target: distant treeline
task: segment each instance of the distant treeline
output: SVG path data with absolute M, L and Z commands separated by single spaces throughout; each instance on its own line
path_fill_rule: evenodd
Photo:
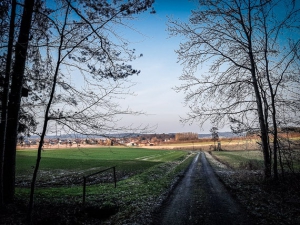
M 300 127 L 285 127 L 280 129 L 282 130 L 280 131 L 285 132 L 293 132 L 300 133 Z
M 185 133 L 176 133 L 175 136 L 175 141 L 181 141 L 194 140 L 198 140 L 198 136 L 199 136 L 197 133 L 189 132 Z
M 282 127 L 278 129 L 279 134 L 284 133 L 300 133 L 300 127 Z M 259 131 L 250 131 L 252 132 L 247 132 L 246 135 L 247 136 L 259 135 Z M 272 131 L 272 129 L 269 130 Z
M 137 137 L 141 140 L 150 140 L 156 138 L 154 139 L 166 140 L 170 139 L 174 139 L 175 135 L 176 134 L 166 134 L 162 133 L 164 134 L 145 134 L 137 135 Z

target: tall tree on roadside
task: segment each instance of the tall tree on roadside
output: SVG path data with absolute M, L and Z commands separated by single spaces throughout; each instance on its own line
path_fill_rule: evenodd
M 175 89 L 186 93 L 185 102 L 190 108 L 190 112 L 182 122 L 196 122 L 203 124 L 208 118 L 213 123 L 223 124 L 232 121 L 241 125 L 245 129 L 255 130 L 259 133 L 264 159 L 264 172 L 266 180 L 272 177 L 271 165 L 274 161 L 273 168 L 275 179 L 277 178 L 277 131 L 279 122 L 283 121 L 281 110 L 288 107 L 294 114 L 290 116 L 290 123 L 299 123 L 299 78 L 296 73 L 299 69 L 299 4 L 291 0 L 268 1 L 264 0 L 200 0 L 198 9 L 193 11 L 189 23 L 184 23 L 177 21 L 170 21 L 169 28 L 171 35 L 181 35 L 187 38 L 186 42 L 182 43 L 177 51 L 180 60 L 184 66 L 184 72 L 180 79 L 185 83 Z M 196 76 L 200 69 L 204 71 L 200 77 Z M 287 84 L 291 85 L 292 89 L 287 88 Z M 272 141 L 269 135 L 273 135 Z M 282 8 L 286 8 L 283 13 Z
M 5 143 L 7 120 L 7 109 L 9 93 L 10 74 L 12 57 L 13 53 L 13 45 L 15 28 L 16 6 L 16 0 L 12 0 L 11 4 L 11 8 L 10 12 L 11 12 L 9 23 L 7 18 L 9 18 L 7 12 L 8 14 L 9 2 L 7 1 L 3 1 L 1 7 L 2 11 L 1 12 L 1 42 L 3 43 L 6 39 L 4 34 L 8 33 L 7 52 L 6 54 L 5 69 L 1 78 L 2 82 L 1 83 L 2 88 L 1 110 L 0 136 L 0 206 L 4 205 L 4 197 L 3 193 L 4 183 L 4 163 Z M 9 29 L 7 33 L 5 29 Z M 4 65 L 3 68 L 4 70 Z
M 5 145 L 4 155 L 3 180 L 3 188 L 4 198 L 5 202 L 9 202 L 13 201 L 14 194 L 15 176 L 15 161 L 16 151 L 17 137 L 19 121 L 19 115 L 21 99 L 25 66 L 28 47 L 28 43 L 30 38 L 30 32 L 32 19 L 34 4 L 35 0 L 25 0 L 24 5 L 23 12 L 21 20 L 19 34 L 18 39 L 15 45 L 14 63 L 12 67 L 11 80 L 10 93 L 8 105 Z M 6 67 L 10 67 L 9 63 Z

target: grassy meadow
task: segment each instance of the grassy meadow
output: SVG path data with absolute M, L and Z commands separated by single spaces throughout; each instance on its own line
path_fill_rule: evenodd
M 241 168 L 244 169 L 262 169 L 263 167 L 263 155 L 261 151 L 248 151 L 242 150 L 244 151 L 212 151 L 211 154 L 221 162 L 232 168 L 237 169 Z M 248 167 L 252 166 L 252 168 Z
M 109 224 L 123 224 L 141 220 L 147 223 L 147 218 L 151 218 L 151 213 L 163 200 L 173 186 L 181 177 L 198 151 L 186 151 L 171 149 L 151 149 L 131 147 L 100 147 L 98 148 L 82 148 L 54 149 L 42 151 L 42 158 L 37 181 L 35 194 L 36 224 L 86 224 L 86 220 L 95 225 L 100 221 L 105 221 Z M 26 208 L 29 196 L 31 179 L 36 159 L 37 150 L 18 150 L 16 161 L 16 197 L 20 203 L 20 208 Z M 215 158 L 234 169 L 262 169 L 263 159 L 261 151 L 234 150 L 236 151 L 209 151 Z M 112 170 L 89 178 L 87 182 L 85 207 L 82 206 L 83 177 L 116 165 L 117 187 L 114 187 Z M 22 220 L 22 209 L 20 216 Z
M 135 148 L 117 147 L 112 147 L 110 148 L 92 148 L 88 149 L 80 148 L 67 149 L 45 150 L 42 153 L 42 157 L 40 165 L 38 182 L 51 185 L 51 184 L 55 185 L 58 183 L 62 185 L 71 185 L 76 184 L 85 176 L 107 168 L 115 166 L 118 180 L 121 180 L 143 172 L 146 170 L 159 164 L 181 160 L 185 158 L 188 152 L 180 151 L 152 150 Z M 17 151 L 16 164 L 16 170 L 17 184 L 21 183 L 25 186 L 25 184 L 30 182 L 31 177 L 35 165 L 37 152 L 33 150 L 23 150 L 21 151 Z
M 46 150 L 42 151 L 42 156 L 40 168 L 42 170 L 67 170 L 78 171 L 96 169 L 101 169 L 113 166 L 117 166 L 121 170 L 132 170 L 145 169 L 159 163 L 166 162 L 184 156 L 186 153 L 178 151 L 148 150 L 147 149 L 111 147 L 112 148 L 80 148 L 66 149 Z M 17 164 L 16 173 L 19 175 L 30 173 L 35 165 L 37 152 L 34 150 L 19 150 L 17 153 Z
M 209 151 L 213 150 L 215 145 L 217 146 L 218 142 L 214 142 L 210 139 L 206 138 L 208 139 L 200 139 L 196 141 L 175 142 L 171 143 L 161 143 L 163 144 L 156 146 L 151 147 L 153 148 L 169 149 L 186 150 L 196 150 Z M 256 143 L 259 141 L 257 138 L 250 138 L 238 137 L 236 138 L 220 138 L 219 142 L 222 150 L 228 151 L 241 150 L 258 150 L 260 146 Z
M 244 150 L 240 150 L 238 151 L 211 151 L 211 154 L 219 161 L 233 169 L 242 169 L 259 170 L 263 170 L 264 166 L 263 165 L 263 154 L 262 152 L 257 150 L 251 151 Z M 299 150 L 293 150 L 290 155 L 289 153 L 287 156 L 283 157 L 283 165 L 286 171 L 291 172 L 289 167 L 287 167 L 287 160 L 291 160 L 290 165 L 292 169 L 296 172 L 300 170 L 300 159 Z M 278 161 L 278 167 L 280 170 L 280 165 Z
M 134 204 L 146 204 L 149 200 L 153 200 L 163 193 L 169 187 L 176 176 L 185 170 L 193 158 L 194 154 L 186 151 L 162 150 L 156 150 L 135 148 L 117 147 L 109 147 L 111 148 L 69 149 L 43 150 L 39 173 L 37 181 L 36 196 L 36 202 L 54 202 L 58 203 L 67 202 L 74 204 L 80 204 L 82 200 L 82 186 L 83 176 L 114 166 L 116 166 L 117 181 L 117 188 L 114 188 L 112 170 L 92 177 L 88 180 L 86 204 L 99 204 L 99 206 L 120 207 L 127 212 Z M 35 164 L 37 151 L 35 150 L 17 150 L 16 184 L 17 182 L 16 196 L 22 200 L 28 198 L 30 182 Z

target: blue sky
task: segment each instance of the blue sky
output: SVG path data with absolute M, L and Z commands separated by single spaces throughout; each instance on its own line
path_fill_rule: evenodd
M 184 117 L 188 109 L 183 106 L 184 94 L 175 92 L 172 88 L 180 84 L 179 77 L 182 72 L 182 66 L 177 61 L 177 56 L 174 51 L 178 49 L 181 39 L 177 37 L 170 37 L 167 31 L 167 25 L 168 17 L 183 20 L 188 20 L 191 9 L 195 9 L 197 5 L 196 1 L 180 0 L 156 0 L 154 7 L 157 14 L 144 13 L 138 16 L 136 20 L 130 22 L 137 31 L 129 30 L 126 36 L 131 43 L 132 48 L 135 48 L 138 54 L 142 53 L 143 57 L 133 62 L 134 67 L 141 70 L 140 76 L 131 77 L 132 81 L 138 83 L 132 89 L 137 96 L 127 98 L 122 102 L 122 106 L 129 106 L 135 110 L 142 110 L 148 114 L 147 116 L 131 117 L 124 119 L 130 124 L 148 124 L 153 126 L 157 126 L 156 133 L 187 132 L 208 133 L 212 125 L 208 124 L 201 128 L 197 124 L 189 125 L 180 123 L 180 116 Z

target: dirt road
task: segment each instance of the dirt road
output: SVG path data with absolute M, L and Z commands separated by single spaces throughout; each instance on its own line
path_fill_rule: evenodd
M 213 225 L 220 224 L 224 225 L 231 224 L 231 225 L 238 224 L 240 225 L 253 224 L 241 208 L 238 203 L 233 200 L 223 185 L 216 176 L 206 158 L 205 154 L 201 151 L 195 158 L 184 177 L 172 193 L 161 209 L 160 212 L 154 220 L 154 224 L 181 225 L 188 224 L 205 224 Z

